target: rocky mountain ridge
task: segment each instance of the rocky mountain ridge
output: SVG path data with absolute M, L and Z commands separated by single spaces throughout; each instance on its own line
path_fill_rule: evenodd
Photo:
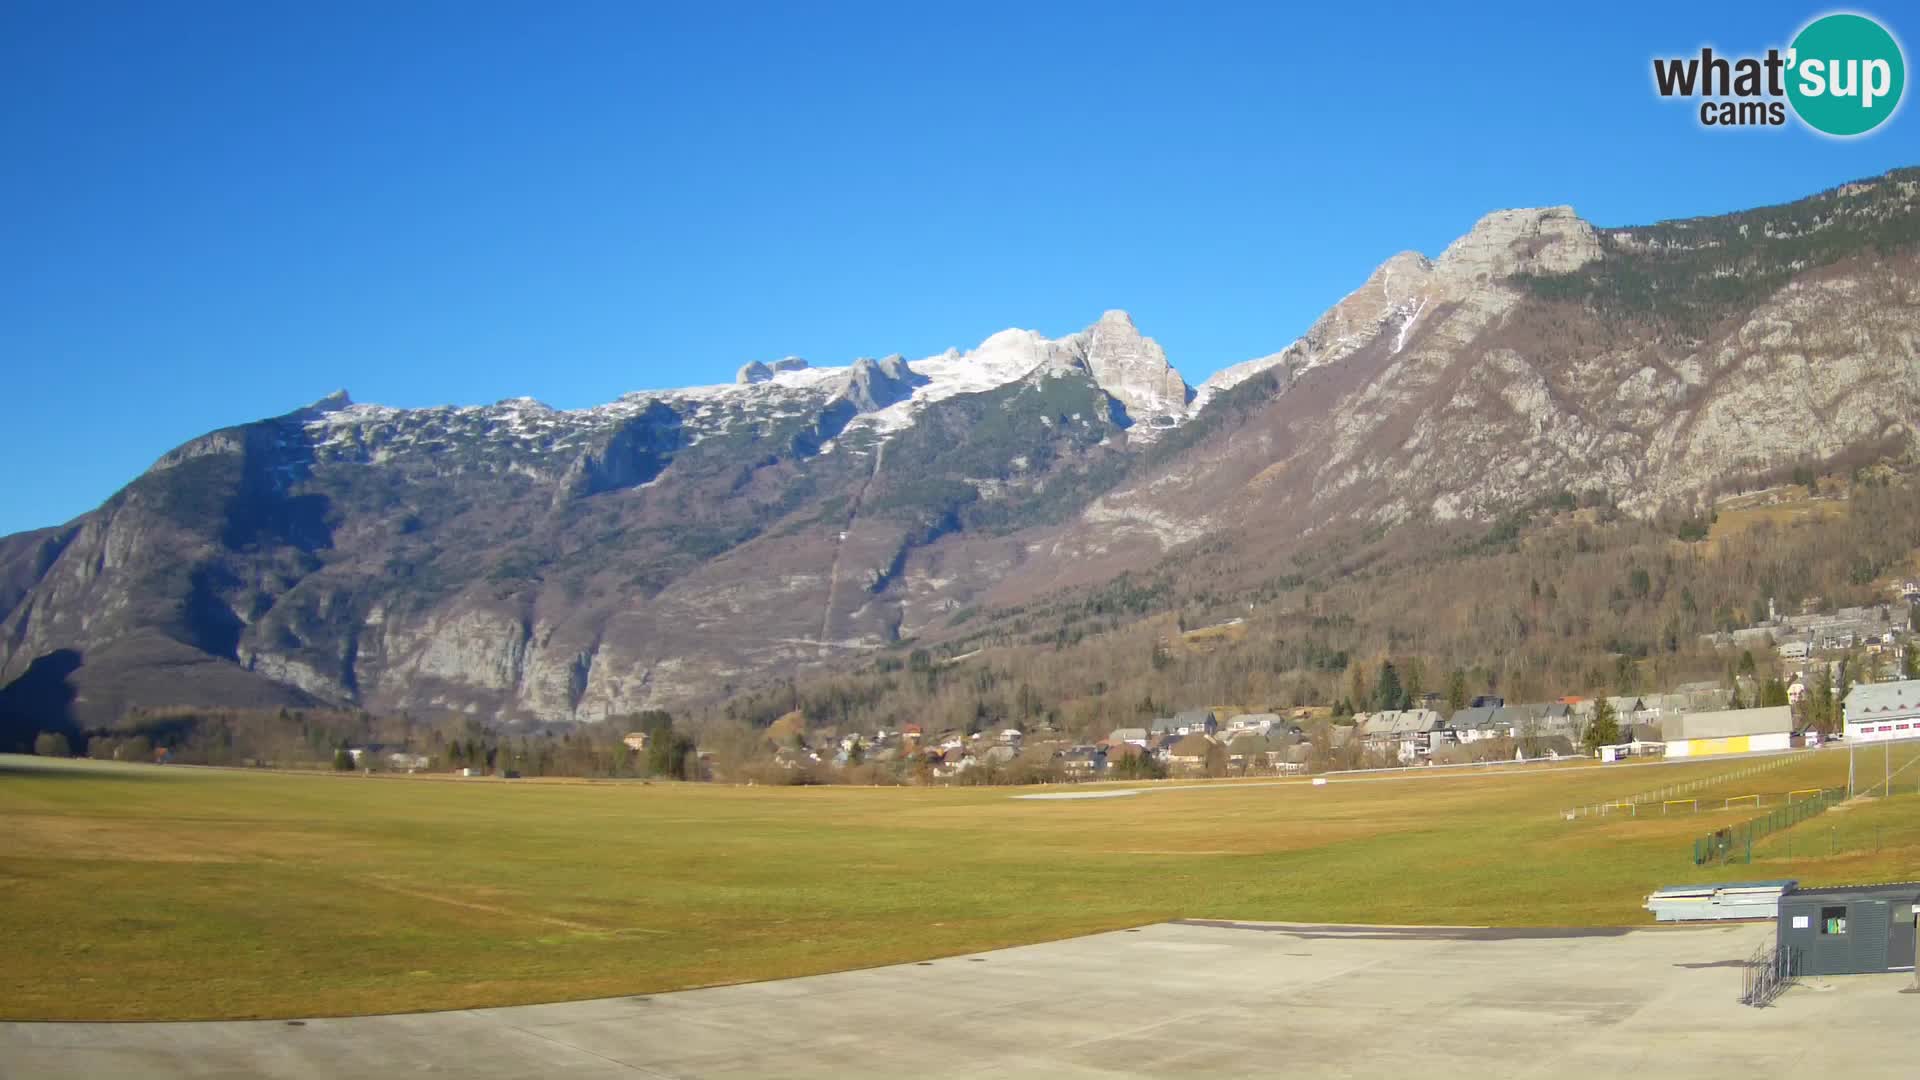
M 562 411 L 522 398 L 487 406 L 400 410 L 331 397 L 284 416 L 214 432 L 170 452 L 97 510 L 61 528 L 0 539 L 0 675 L 15 700 L 105 723 L 133 704 L 338 702 L 380 710 L 457 711 L 497 720 L 593 720 L 718 696 L 808 667 L 850 662 L 905 640 L 936 641 L 970 611 L 1148 566 L 1194 540 L 1269 559 L 1342 521 L 1389 526 L 1493 517 L 1514 504 L 1560 490 L 1602 490 L 1633 511 L 1700 502 L 1729 477 L 1848 454 L 1909 452 L 1920 429 L 1920 333 L 1913 170 L 1740 215 L 1598 230 L 1564 207 L 1490 213 L 1436 257 L 1395 254 L 1284 350 L 1223 370 L 1194 389 L 1122 311 L 1062 339 L 1008 329 L 970 350 L 817 369 L 796 358 L 743 365 L 731 384 L 635 393 L 590 409 Z

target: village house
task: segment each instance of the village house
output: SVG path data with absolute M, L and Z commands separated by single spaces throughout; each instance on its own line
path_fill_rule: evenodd
M 1204 770 L 1209 756 L 1219 744 L 1205 734 L 1194 733 L 1179 737 L 1177 742 L 1168 748 L 1166 760 L 1172 769 L 1192 772 Z
M 1144 748 L 1148 743 L 1150 735 L 1147 729 L 1138 727 L 1114 729 L 1107 737 L 1108 744 L 1121 743 L 1129 743 Z
M 1411 763 L 1430 754 L 1434 743 L 1434 733 L 1444 728 L 1444 722 L 1438 713 L 1430 709 L 1421 708 L 1405 710 L 1390 710 L 1370 715 L 1360 727 L 1360 734 L 1371 748 L 1391 751 L 1401 763 Z
M 1065 743 L 1047 742 L 1032 742 L 1017 751 L 1012 763 L 1027 770 L 1051 770 L 1058 766 L 1060 759 L 1068 748 Z
M 1501 710 L 1484 706 L 1463 708 L 1452 715 L 1446 726 L 1451 735 L 1450 741 L 1462 744 L 1468 744 L 1513 735 L 1509 726 L 1496 722 L 1495 714 Z
M 1282 735 L 1265 735 L 1252 731 L 1246 731 L 1233 737 L 1227 744 L 1228 765 L 1233 772 L 1277 771 L 1284 762 L 1287 750 L 1298 740 Z
M 1844 735 L 1848 741 L 1876 742 L 1920 737 L 1920 680 L 1897 681 L 1853 686 L 1843 703 Z
M 1267 738 L 1248 729 L 1230 737 L 1226 743 L 1228 765 L 1233 771 L 1242 772 L 1249 768 L 1254 760 L 1267 752 Z
M 1062 753 L 1058 761 L 1063 773 L 1070 777 L 1085 778 L 1097 775 L 1107 768 L 1108 750 L 1092 746 L 1076 746 Z
M 1657 714 L 1651 716 L 1647 714 L 1644 698 L 1633 695 L 1619 695 L 1606 698 L 1611 707 L 1617 723 L 1623 727 L 1633 723 L 1647 722 L 1657 718 Z
M 645 732 L 636 731 L 625 734 L 622 739 L 623 744 L 629 749 L 638 752 L 644 752 L 649 746 L 649 735 Z
M 1591 713 L 1582 714 L 1580 704 L 1571 705 L 1560 702 L 1513 707 L 1509 712 L 1498 714 L 1496 718 L 1511 723 L 1514 737 L 1540 738 L 1561 737 L 1578 744 Z M 1583 702 L 1590 709 L 1593 702 Z M 1623 726 L 1629 722 L 1624 719 L 1620 721 Z
M 1175 730 L 1178 734 L 1185 735 L 1200 734 L 1208 736 L 1214 735 L 1218 729 L 1217 717 L 1211 709 L 1193 709 L 1180 711 L 1174 718 Z
M 1727 708 L 1731 703 L 1731 691 L 1717 682 L 1708 680 L 1678 684 L 1668 697 L 1679 697 L 1684 700 L 1675 707 L 1662 705 L 1661 718 L 1681 712 L 1711 711 Z
M 1582 756 L 1569 737 L 1559 735 L 1537 736 L 1516 747 L 1515 761 L 1538 760 L 1554 761 Z
M 1282 724 L 1281 718 L 1275 713 L 1244 713 L 1233 716 L 1228 722 L 1226 730 L 1230 732 L 1241 732 L 1252 731 L 1264 735 Z

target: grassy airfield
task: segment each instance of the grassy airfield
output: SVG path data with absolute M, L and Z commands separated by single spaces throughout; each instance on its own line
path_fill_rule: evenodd
M 9 945 L 0 973 L 0 1019 L 154 1019 L 278 1017 L 444 1009 L 643 993 L 925 959 L 1184 917 L 1485 925 L 1622 925 L 1648 922 L 1640 900 L 1659 884 L 1792 876 L 1808 881 L 1920 878 L 1920 826 L 1909 825 L 1913 794 L 1815 817 L 1795 833 L 1877 826 L 1878 852 L 1756 849 L 1754 865 L 1696 870 L 1687 854 L 1694 835 L 1753 815 L 1752 807 L 1713 811 L 1726 796 L 1845 784 L 1846 752 L 1826 751 L 1750 780 L 1700 791 L 1700 811 L 1562 820 L 1561 810 L 1734 770 L 1745 761 L 1628 768 L 1582 766 L 1509 775 L 1428 775 L 1372 781 L 1151 785 L 1131 798 L 1017 801 L 1018 789 L 765 788 L 302 775 L 0 757 L 0 932 Z M 1883 766 L 1875 750 L 1861 773 L 1877 781 Z

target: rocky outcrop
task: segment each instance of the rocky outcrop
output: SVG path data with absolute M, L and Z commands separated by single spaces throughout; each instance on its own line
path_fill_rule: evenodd
M 1098 385 L 1125 408 L 1127 414 L 1134 422 L 1154 426 L 1169 426 L 1185 414 L 1190 394 L 1185 380 L 1172 368 L 1158 343 L 1140 334 L 1127 312 L 1115 310 L 1104 313 L 1097 323 L 1073 339 L 1077 352 Z
M 1196 396 L 1195 408 L 1203 408 L 1214 396 L 1264 372 L 1273 372 L 1284 388 L 1305 372 L 1344 359 L 1388 334 L 1396 351 L 1403 346 L 1423 316 L 1429 313 L 1438 294 L 1433 263 L 1417 252 L 1401 252 L 1380 265 L 1361 286 L 1320 316 L 1304 335 L 1281 352 L 1226 368 L 1205 382 Z
M 806 370 L 809 362 L 799 357 L 787 357 L 769 364 L 758 361 L 751 361 L 738 369 L 735 380 L 736 385 L 753 385 L 772 381 L 777 373 Z
M 874 412 L 910 398 L 915 387 L 926 384 L 928 379 L 913 372 L 900 356 L 894 355 L 877 361 L 863 358 L 853 364 L 835 397 L 852 405 L 858 413 Z
M 1492 284 L 1518 273 L 1567 274 L 1604 258 L 1597 232 L 1568 206 L 1546 208 L 1503 210 L 1484 215 L 1469 232 L 1451 243 L 1434 264 L 1438 274 L 1456 293 L 1475 286 Z
M 674 452 L 680 448 L 683 436 L 680 415 L 662 403 L 652 402 L 634 415 L 624 419 L 594 439 L 594 445 L 580 452 L 564 473 L 555 496 L 556 505 L 566 500 L 647 484 L 671 463 Z

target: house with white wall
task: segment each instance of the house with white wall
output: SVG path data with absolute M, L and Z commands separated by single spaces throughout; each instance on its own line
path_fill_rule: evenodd
M 1877 742 L 1920 737 L 1920 680 L 1902 680 L 1893 682 L 1862 684 L 1852 687 L 1843 703 L 1844 737 L 1850 742 Z

